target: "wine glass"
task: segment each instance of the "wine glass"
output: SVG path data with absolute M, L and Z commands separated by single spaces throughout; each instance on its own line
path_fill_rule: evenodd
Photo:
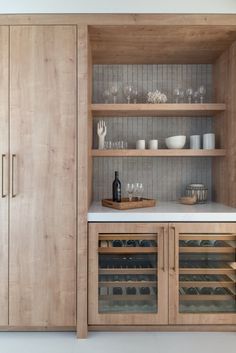
M 142 199 L 143 191 L 143 184 L 141 183 L 136 183 L 135 186 L 135 193 L 139 201 Z
M 193 89 L 192 88 L 188 88 L 186 91 L 186 95 L 188 100 L 188 103 L 192 103 L 193 91 Z
M 184 100 L 184 98 L 185 93 L 184 89 L 180 88 L 179 91 L 179 99 L 182 104 Z
M 179 103 L 179 88 L 175 88 L 173 93 L 175 98 L 175 103 Z
M 201 105 L 203 103 L 205 95 L 206 95 L 206 88 L 202 85 L 200 86 L 198 91 L 199 91 L 200 101 Z
M 138 93 L 138 92 L 137 88 L 133 88 L 132 92 L 133 102 L 135 105 L 137 103 Z
M 199 96 L 199 92 L 197 91 L 196 90 L 193 94 L 194 103 L 198 103 Z
M 127 103 L 130 104 L 131 97 L 133 92 L 133 88 L 132 85 L 128 85 L 124 87 L 124 94 L 127 100 Z
M 113 103 L 116 104 L 117 100 L 118 90 L 117 86 L 113 85 L 115 86 L 112 86 L 110 90 L 111 94 L 113 97 Z
M 184 90 L 181 88 L 176 88 L 174 89 L 175 103 L 178 103 L 183 102 L 184 96 Z
M 126 190 L 128 194 L 129 200 L 131 202 L 133 197 L 134 189 L 135 191 L 134 184 L 132 183 L 128 183 L 126 186 Z
M 110 92 L 107 88 L 105 91 L 104 89 L 103 96 L 104 100 L 107 105 L 109 103 L 110 93 Z

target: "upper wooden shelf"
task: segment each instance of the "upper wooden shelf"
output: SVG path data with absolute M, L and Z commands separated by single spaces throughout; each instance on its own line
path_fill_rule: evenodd
M 199 117 L 214 116 L 221 112 L 225 111 L 226 105 L 222 103 L 213 103 L 193 104 L 189 104 L 185 103 L 181 104 L 170 103 L 168 104 L 92 104 L 91 109 L 93 117 L 134 117 L 141 116 L 148 117 L 146 116 L 161 117 Z
M 143 150 L 132 149 L 124 150 L 125 149 L 113 150 L 110 149 L 106 150 L 101 150 L 95 149 L 91 151 L 93 157 L 220 157 L 226 155 L 226 150 L 224 149 L 205 150 L 199 149 L 201 150 L 185 149 L 168 149 L 148 150 L 149 149 Z

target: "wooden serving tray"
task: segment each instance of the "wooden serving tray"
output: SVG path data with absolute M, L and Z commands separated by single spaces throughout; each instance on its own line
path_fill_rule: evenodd
M 135 198 L 131 201 L 130 202 L 128 198 L 123 198 L 122 197 L 121 202 L 115 202 L 111 200 L 113 199 L 103 199 L 102 201 L 102 205 L 106 207 L 108 207 L 119 210 L 123 210 L 139 208 L 154 207 L 156 204 L 156 200 L 152 199 L 148 199 L 144 198 L 141 200 L 137 200 L 139 199 Z

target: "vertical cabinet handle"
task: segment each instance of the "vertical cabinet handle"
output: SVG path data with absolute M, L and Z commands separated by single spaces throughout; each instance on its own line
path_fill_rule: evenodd
M 173 265 L 172 269 L 175 273 L 176 269 L 176 236 L 175 227 L 172 226 L 171 228 L 174 240 L 173 243 L 174 244 L 173 251 Z
M 16 197 L 15 187 L 14 182 L 15 184 L 15 164 L 16 154 L 12 154 L 12 166 L 11 164 L 12 170 L 12 190 L 11 194 L 12 198 Z
M 4 198 L 7 196 L 7 192 L 5 192 L 5 166 L 4 160 L 6 159 L 6 154 L 2 154 L 1 163 L 2 161 L 2 178 L 1 193 L 1 197 Z
M 162 261 L 163 259 L 162 263 L 162 267 L 164 273 L 166 271 L 165 262 L 165 239 L 166 241 L 165 236 L 165 229 L 166 228 L 162 227 L 162 231 L 163 245 L 163 256 Z

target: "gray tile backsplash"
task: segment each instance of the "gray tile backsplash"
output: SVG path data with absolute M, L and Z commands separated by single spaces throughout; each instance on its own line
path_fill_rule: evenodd
M 111 185 L 114 178 L 114 171 L 118 169 L 123 187 L 128 182 L 144 182 L 145 196 L 156 198 L 162 201 L 169 201 L 178 199 L 184 192 L 186 185 L 192 182 L 203 182 L 209 189 L 209 199 L 211 199 L 211 158 L 182 157 L 172 158 L 131 157 L 103 158 L 95 157 L 93 164 L 93 199 L 97 200 L 107 197 L 111 197 Z M 201 83 L 206 86 L 207 91 L 206 102 L 212 102 L 212 65 L 94 65 L 93 72 L 93 103 L 103 103 L 103 91 L 116 82 L 119 88 L 118 102 L 124 102 L 122 88 L 125 83 L 134 83 L 140 92 L 139 101 L 144 101 L 148 90 L 161 89 L 167 94 L 169 103 L 173 101 L 173 89 L 178 85 L 184 88 L 191 87 L 196 90 Z M 142 138 L 147 140 L 155 138 L 159 139 L 159 148 L 165 148 L 164 139 L 169 136 L 183 134 L 188 137 L 192 134 L 201 134 L 212 131 L 212 118 L 166 118 L 144 117 L 106 118 L 107 132 L 106 140 L 127 140 L 130 148 L 134 148 L 136 140 Z M 94 119 L 93 147 L 97 149 L 96 123 L 99 119 Z M 189 146 L 189 137 L 187 144 Z

